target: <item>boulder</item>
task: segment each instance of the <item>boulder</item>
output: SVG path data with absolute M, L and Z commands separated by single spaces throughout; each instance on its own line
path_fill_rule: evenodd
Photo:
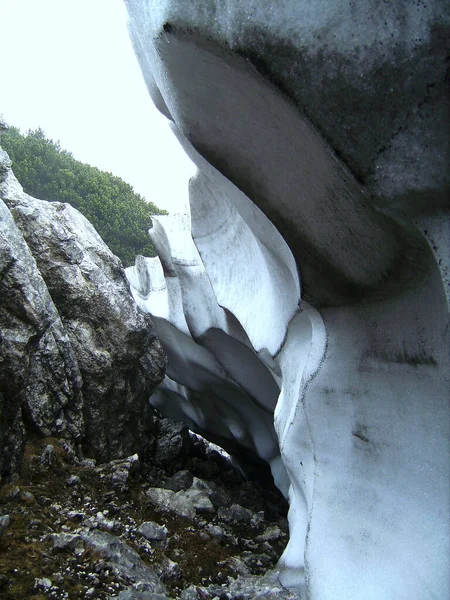
M 0 236 L 0 266 L 2 277 L 0 392 L 0 413 L 2 417 L 0 465 L 2 472 L 14 471 L 20 460 L 22 444 L 29 433 L 73 439 L 89 455 L 101 461 L 128 456 L 137 451 L 144 453 L 152 448 L 153 415 L 147 400 L 164 373 L 165 358 L 149 316 L 142 314 L 132 299 L 121 263 L 110 251 L 87 220 L 70 205 L 34 199 L 25 194 L 12 173 L 7 155 L 0 150 L 0 207 L 2 224 Z
M 169 472 L 176 472 L 184 467 L 192 444 L 186 424 L 174 422 L 166 418 L 161 418 L 157 420 L 155 434 L 157 438 L 157 443 L 154 448 L 153 459 L 155 464 Z
M 158 576 L 142 561 L 137 552 L 124 542 L 110 533 L 97 531 L 90 531 L 86 530 L 79 533 L 87 548 L 95 552 L 105 560 L 109 567 L 113 569 L 116 574 L 121 576 L 132 584 L 138 586 L 143 591 L 150 595 L 151 593 L 162 594 L 166 591 Z
M 2 287 L 2 309 L 0 313 L 0 412 L 1 416 L 0 435 L 0 472 L 8 474 L 18 470 L 27 431 L 37 431 L 44 436 L 66 436 L 78 443 L 84 434 L 82 380 L 72 345 L 56 308 L 34 258 L 7 206 L 2 199 L 6 185 L 2 182 L 0 189 L 0 264 Z M 0 149 L 0 176 L 3 182 L 10 173 L 10 164 L 7 155 Z

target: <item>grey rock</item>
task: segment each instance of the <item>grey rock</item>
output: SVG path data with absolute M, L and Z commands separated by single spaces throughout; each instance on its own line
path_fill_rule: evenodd
M 287 534 L 282 532 L 280 528 L 276 526 L 270 526 L 260 535 L 255 538 L 255 541 L 260 542 L 268 542 L 275 541 L 281 538 Z
M 212 491 L 209 497 L 214 507 L 219 508 L 225 508 L 230 506 L 233 502 L 232 496 L 222 487 L 218 485 L 212 480 L 209 484 Z
M 83 541 L 80 535 L 76 534 L 66 533 L 55 533 L 49 535 L 48 538 L 52 541 L 53 545 L 53 550 L 59 551 L 62 550 L 67 550 L 74 551 L 78 548 L 84 547 Z
M 245 563 L 240 557 L 236 556 L 231 558 L 227 560 L 225 564 L 234 571 L 236 575 L 249 575 L 250 571 Z
M 131 477 L 139 471 L 140 465 L 138 454 L 135 454 L 124 459 L 117 459 L 98 467 L 98 471 L 102 474 L 102 478 L 106 478 L 112 486 L 124 492 L 128 487 Z
M 31 427 L 41 435 L 67 438 L 101 461 L 126 456 L 138 451 L 145 453 L 151 450 L 153 418 L 147 399 L 164 374 L 165 357 L 155 335 L 150 317 L 141 313 L 132 299 L 121 263 L 109 250 L 87 220 L 69 205 L 35 199 L 25 194 L 12 173 L 8 156 L 0 149 L 0 273 L 2 280 L 2 309 L 0 313 L 0 412 L 4 426 L 0 432 L 0 471 L 11 473 L 20 462 L 27 427 Z
M 230 524 L 242 524 L 252 526 L 257 528 L 261 526 L 263 519 L 262 515 L 254 513 L 250 510 L 238 504 L 233 504 L 232 506 L 226 509 L 218 509 L 218 515 L 219 519 Z
M 181 470 L 176 473 L 165 482 L 163 486 L 164 488 L 169 489 L 175 492 L 188 489 L 192 485 L 193 479 L 193 475 L 189 471 L 185 470 Z
M 209 498 L 212 491 L 203 481 L 193 477 L 193 483 L 189 489 L 176 492 L 162 488 L 149 488 L 146 493 L 148 500 L 162 511 L 171 511 L 183 517 L 194 518 L 197 514 L 208 513 L 214 513 L 215 509 Z
M 22 503 L 29 504 L 34 504 L 36 500 L 36 499 L 33 493 L 27 490 L 20 490 L 19 499 Z
M 263 553 L 256 553 L 253 548 L 252 551 L 248 551 L 242 554 L 242 559 L 243 563 L 248 567 L 251 573 L 265 573 L 272 563 L 272 559 L 269 554 Z M 257 544 L 252 544 L 255 546 Z
M 41 455 L 40 460 L 41 464 L 48 467 L 52 466 L 55 462 L 56 460 L 56 456 L 54 448 L 54 446 L 50 444 L 45 447 L 45 448 Z
M 187 426 L 185 424 L 177 423 L 165 418 L 157 420 L 156 429 L 157 444 L 155 446 L 153 459 L 158 466 L 175 471 L 182 469 L 188 456 L 192 443 Z
M 192 519 L 196 517 L 196 510 L 189 498 L 184 495 L 184 492 L 175 492 L 161 488 L 149 488 L 145 494 L 150 503 L 154 505 L 159 510 L 165 512 L 173 512 L 179 516 Z
M 225 537 L 225 533 L 223 529 L 219 526 L 211 524 L 207 526 L 206 530 L 208 534 L 219 541 L 220 541 Z
M 120 592 L 117 596 L 112 597 L 111 595 L 108 600 L 165 600 L 170 597 L 163 594 L 147 592 L 143 592 L 131 589 Z
M 78 486 L 81 482 L 81 480 L 79 476 L 75 475 L 71 475 L 66 481 L 66 485 L 67 485 L 70 487 L 74 487 Z
M 95 519 L 98 524 L 101 528 L 111 532 L 114 531 L 118 530 L 120 527 L 120 523 L 112 519 L 109 519 L 100 511 L 96 513 Z
M 11 519 L 10 515 L 2 515 L 4 516 L 0 516 L 0 536 L 4 535 L 3 534 L 10 525 L 11 523 Z
M 198 591 L 197 591 L 199 588 L 195 586 L 189 586 L 187 589 L 183 590 L 183 591 L 180 596 L 180 600 L 198 600 L 200 597 Z
M 47 590 L 52 587 L 52 582 L 50 579 L 46 578 L 42 578 L 40 579 L 36 579 L 35 582 L 35 587 L 36 589 Z
M 130 474 L 128 470 L 124 469 L 117 469 L 112 473 L 111 480 L 111 484 L 115 487 L 121 490 L 126 490 L 129 479 Z
M 205 482 L 198 478 L 194 477 L 193 482 L 190 488 L 186 490 L 183 490 L 177 493 L 177 497 L 188 499 L 193 505 L 197 513 L 214 513 L 215 509 L 210 499 L 210 496 L 213 491 Z
M 0 430 L 0 472 L 11 473 L 19 468 L 26 435 L 23 413 L 35 430 L 44 436 L 68 436 L 77 441 L 84 432 L 82 412 L 83 400 L 81 391 L 82 381 L 73 349 L 59 315 L 37 266 L 35 260 L 9 210 L 1 198 L 5 195 L 5 183 L 0 183 L 0 274 L 2 282 L 2 291 L 0 319 L 0 411 L 3 426 Z M 9 191 L 18 186 L 9 169 L 7 155 L 0 149 L 0 167 L 4 167 L 2 177 L 7 179 Z
M 148 541 L 163 541 L 167 539 L 168 533 L 167 528 L 156 523 L 151 521 L 146 521 L 141 524 L 138 529 L 138 532 L 145 537 Z
M 115 573 L 127 579 L 134 584 L 138 584 L 143 591 L 147 592 L 165 594 L 166 590 L 155 572 L 146 565 L 135 551 L 124 542 L 118 538 L 106 532 L 85 530 L 79 533 L 81 537 L 87 546 L 91 548 L 100 555 Z
M 301 596 L 296 591 L 283 588 L 278 581 L 276 571 L 265 576 L 260 576 L 240 575 L 235 579 L 230 581 L 229 585 L 217 587 L 213 585 L 206 587 L 192 586 L 184 591 L 180 597 L 183 600 L 195 600 L 219 598 L 223 599 L 232 600 L 303 600 L 303 596 Z
M 161 565 L 162 573 L 161 577 L 164 582 L 176 581 L 182 576 L 182 572 L 180 566 L 175 562 L 165 556 Z
M 243 600 L 250 600 L 254 599 L 263 600 L 275 600 L 279 599 L 292 600 L 301 600 L 301 596 L 294 590 L 285 589 L 278 581 L 275 573 L 268 576 L 259 577 L 251 576 L 238 577 L 235 581 L 231 582 L 229 588 L 230 600 L 239 598 Z

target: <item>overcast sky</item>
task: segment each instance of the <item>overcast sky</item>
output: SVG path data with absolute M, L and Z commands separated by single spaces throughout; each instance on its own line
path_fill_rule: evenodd
M 118 175 L 134 186 L 135 190 L 160 206 L 174 211 L 179 209 L 187 199 L 187 181 L 194 169 L 170 131 L 165 118 L 155 109 L 148 94 L 128 37 L 126 8 L 121 0 L 0 0 L 0 113 L 10 125 L 15 125 L 24 132 L 41 126 L 49 138 L 60 141 L 62 147 L 72 152 L 76 158 Z

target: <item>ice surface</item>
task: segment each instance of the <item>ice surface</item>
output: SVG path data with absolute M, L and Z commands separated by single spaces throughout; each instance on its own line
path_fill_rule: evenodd
M 149 87 L 157 88 L 179 138 L 199 169 L 190 186 L 191 214 L 185 219 L 158 217 L 151 234 L 159 253 L 166 282 L 167 300 L 157 270 L 150 286 L 137 265 L 129 278 L 137 301 L 156 317 L 156 328 L 169 357 L 168 374 L 152 403 L 234 454 L 256 455 L 270 463 L 277 484 L 290 499 L 290 540 L 278 566 L 283 585 L 300 588 L 310 600 L 402 600 L 449 597 L 449 405 L 448 310 L 443 283 L 448 283 L 448 223 L 430 202 L 428 216 L 409 217 L 405 182 L 415 181 L 410 165 L 403 172 L 401 157 L 389 155 L 389 176 L 396 177 L 397 203 L 406 210 L 394 219 L 378 210 L 303 113 L 230 47 L 263 58 L 268 69 L 274 53 L 282 49 L 287 69 L 292 56 L 308 60 L 326 50 L 328 59 L 313 73 L 319 89 L 333 79 L 330 68 L 352 79 L 353 91 L 362 86 L 372 102 L 377 93 L 371 85 L 370 68 L 395 58 L 388 48 L 400 42 L 405 56 L 430 36 L 430 19 L 441 10 L 435 2 L 404 12 L 399 3 L 364 2 L 350 8 L 347 2 L 285 3 L 276 8 L 268 2 L 150 2 L 129 0 L 131 31 L 138 41 L 143 72 L 153 70 Z M 376 153 L 395 133 L 387 115 L 379 119 L 380 141 L 369 141 L 371 111 L 353 121 L 355 106 L 347 116 L 327 111 L 333 125 L 342 126 L 358 153 L 372 143 Z M 384 108 L 404 114 L 392 100 Z M 302 301 L 297 266 L 302 274 Z M 144 302 L 145 290 L 156 288 Z M 388 176 L 383 184 L 394 190 Z M 298 85 L 312 84 L 306 77 Z

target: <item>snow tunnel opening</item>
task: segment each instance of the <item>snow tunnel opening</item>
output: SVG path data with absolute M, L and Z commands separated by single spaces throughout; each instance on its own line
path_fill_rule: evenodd
M 288 529 L 287 521 L 288 503 L 274 483 L 269 466 L 262 461 L 255 463 L 247 462 L 240 457 L 236 459 L 228 454 L 218 445 L 210 442 L 207 438 L 189 429 L 185 423 L 171 419 L 154 409 L 155 419 L 154 435 L 156 441 L 152 458 L 153 467 L 159 475 L 162 469 L 167 480 L 164 485 L 176 492 L 190 487 L 215 490 L 221 497 L 226 489 L 225 498 L 217 497 L 218 505 L 238 505 L 264 516 L 265 520 L 275 524 L 287 533 Z

